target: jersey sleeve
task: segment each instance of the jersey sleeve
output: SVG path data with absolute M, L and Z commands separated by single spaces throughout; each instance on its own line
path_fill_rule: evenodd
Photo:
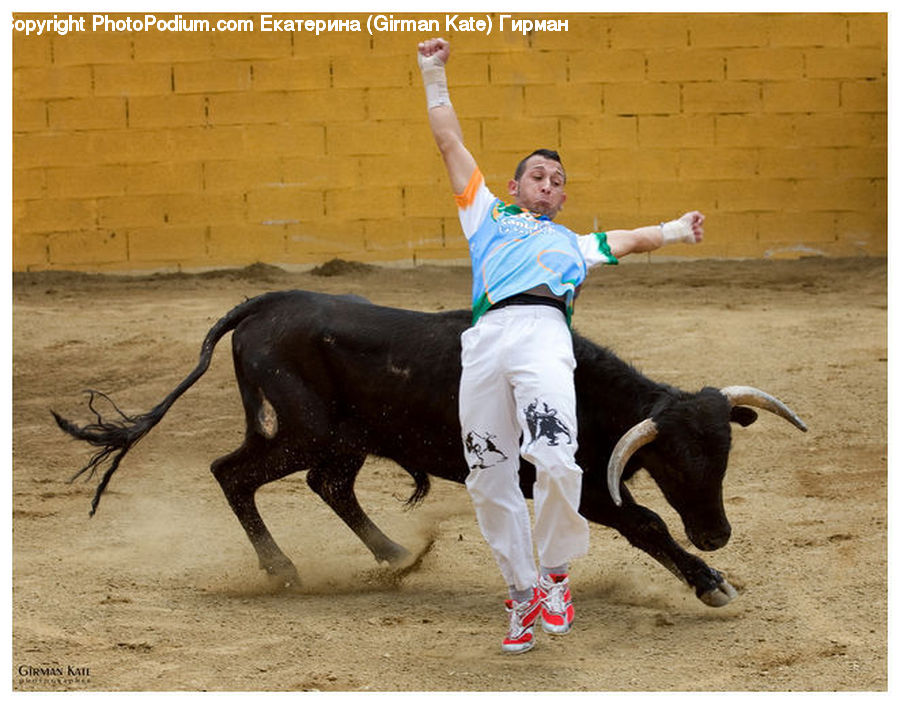
M 601 233 L 592 233 L 588 235 L 582 235 L 578 236 L 578 244 L 586 264 L 588 268 L 598 265 L 615 265 L 619 263 L 617 258 L 613 255 L 608 243 L 606 232 Z
M 466 240 L 471 238 L 478 229 L 494 202 L 495 198 L 485 184 L 482 173 L 476 167 L 465 190 L 461 194 L 454 196 L 459 210 L 459 217 Z

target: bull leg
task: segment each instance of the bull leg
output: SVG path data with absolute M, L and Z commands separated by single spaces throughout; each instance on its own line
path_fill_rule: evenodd
M 386 561 L 395 566 L 401 565 L 410 558 L 410 553 L 400 545 L 391 540 L 371 521 L 358 502 L 354 490 L 355 479 L 366 457 L 342 457 L 328 464 L 310 469 L 307 475 L 307 482 L 311 489 L 322 498 L 359 538 L 380 562 Z
M 687 552 L 676 543 L 663 520 L 653 511 L 636 503 L 627 495 L 623 486 L 623 505 L 620 511 L 616 512 L 616 521 L 610 525 L 616 529 L 635 547 L 644 551 L 693 588 L 697 597 L 709 606 L 723 606 L 737 597 L 737 593 L 718 571 L 710 567 L 701 559 Z
M 290 473 L 294 469 L 283 469 L 279 475 L 266 468 L 274 466 L 287 467 L 287 463 L 266 462 L 267 452 L 263 447 L 250 447 L 249 441 L 238 450 L 215 461 L 210 469 L 219 483 L 233 511 L 239 520 L 258 556 L 260 568 L 284 583 L 285 587 L 299 584 L 299 576 L 295 566 L 277 545 L 259 513 L 255 501 L 255 493 L 260 486 Z

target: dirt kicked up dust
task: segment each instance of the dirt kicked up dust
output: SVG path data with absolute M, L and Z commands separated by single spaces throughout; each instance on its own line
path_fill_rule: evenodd
M 412 269 L 331 266 L 326 277 L 259 266 L 212 274 L 121 278 L 58 273 L 13 276 L 13 595 L 12 688 L 19 691 L 182 690 L 494 691 L 881 690 L 887 689 L 887 267 L 885 259 L 815 260 L 631 264 L 594 273 L 579 299 L 574 327 L 655 378 L 687 389 L 742 384 L 760 387 L 787 402 L 811 428 L 806 435 L 769 413 L 748 428 L 736 428 L 724 495 L 734 535 L 724 549 L 701 555 L 740 591 L 739 598 L 721 609 L 707 607 L 670 573 L 610 529 L 593 525 L 591 554 L 571 565 L 577 627 L 563 639 L 539 633 L 536 649 L 522 656 L 501 655 L 504 585 L 478 530 L 465 488 L 437 480 L 422 506 L 409 512 L 402 503 L 413 489 L 408 475 L 388 461 L 371 458 L 357 482 L 361 504 L 388 536 L 423 554 L 417 568 L 399 576 L 378 563 L 297 473 L 260 490 L 259 507 L 273 534 L 300 570 L 302 584 L 287 591 L 268 581 L 209 469 L 210 462 L 240 445 L 245 430 L 226 340 L 219 344 L 210 370 L 126 458 L 93 518 L 87 518 L 96 480 L 66 482 L 89 458 L 90 449 L 64 436 L 51 421 L 50 407 L 80 423 L 92 421 L 82 389 L 106 391 L 126 413 L 146 412 L 194 367 L 203 335 L 216 320 L 246 297 L 286 287 L 362 294 L 376 303 L 431 311 L 467 307 L 471 274 L 463 268 L 425 266 Z M 631 484 L 636 499 L 660 513 L 678 540 L 691 551 L 678 518 L 643 472 Z

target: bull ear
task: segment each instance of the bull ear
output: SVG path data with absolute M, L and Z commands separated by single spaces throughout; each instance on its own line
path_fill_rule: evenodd
M 757 420 L 758 414 L 753 410 L 749 408 L 740 406 L 736 406 L 731 409 L 731 415 L 730 420 L 744 427 L 749 426 Z

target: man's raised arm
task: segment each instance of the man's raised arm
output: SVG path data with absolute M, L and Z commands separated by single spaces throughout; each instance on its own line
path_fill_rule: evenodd
M 461 127 L 449 97 L 444 67 L 449 59 L 449 44 L 446 40 L 438 38 L 428 40 L 418 45 L 418 61 L 422 76 L 426 94 L 429 121 L 435 141 L 444 160 L 454 194 L 462 194 L 477 166 L 475 160 L 464 144 Z

